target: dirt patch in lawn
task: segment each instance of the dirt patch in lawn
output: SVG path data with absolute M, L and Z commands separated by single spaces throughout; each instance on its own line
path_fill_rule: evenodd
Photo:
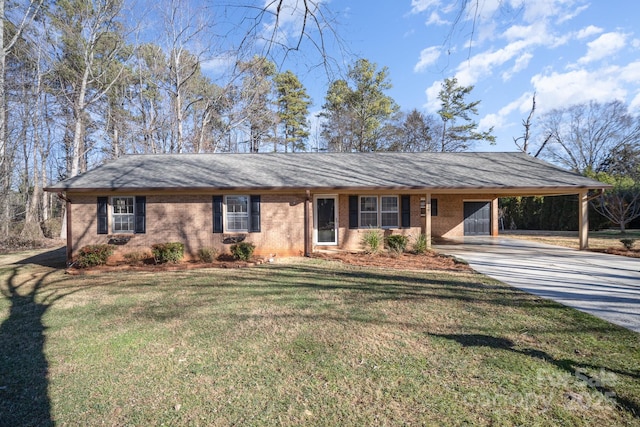
M 595 249 L 591 249 L 591 251 L 596 252 L 604 252 L 610 254 L 635 258 L 640 258 L 640 249 L 633 249 L 629 250 L 615 247 L 611 247 L 603 250 Z
M 404 253 L 400 254 L 383 253 L 371 254 L 360 252 L 328 252 L 324 253 L 314 253 L 312 257 L 339 261 L 346 264 L 370 267 L 390 268 L 408 270 L 435 270 L 458 271 L 470 271 L 472 270 L 467 263 L 454 257 L 442 255 L 435 252 L 430 252 L 423 254 Z

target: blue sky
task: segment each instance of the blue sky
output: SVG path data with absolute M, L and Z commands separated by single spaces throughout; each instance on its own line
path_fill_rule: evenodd
M 482 142 L 475 146 L 476 151 L 512 151 L 517 149 L 512 139 L 523 134 L 522 121 L 530 111 L 532 94 L 536 92 L 536 118 L 550 110 L 592 100 L 604 102 L 616 99 L 623 100 L 635 114 L 640 112 L 640 2 L 636 0 L 480 0 L 467 2 L 480 5 L 478 11 L 466 9 L 454 25 L 461 1 L 430 0 L 376 1 L 322 0 L 325 7 L 331 10 L 344 48 L 351 53 L 388 67 L 393 88 L 388 92 L 405 111 L 415 108 L 430 114 L 438 109 L 437 95 L 443 78 L 456 76 L 461 84 L 476 86 L 469 100 L 481 100 L 477 120 L 484 129 L 492 125 L 498 142 L 494 147 Z M 313 98 L 315 110 L 320 110 L 328 86 L 318 71 L 305 72 L 300 57 L 284 66 L 297 72 Z M 353 61 L 353 57 L 342 55 L 332 39 L 327 43 L 332 57 L 346 64 Z M 292 14 L 289 24 L 293 28 L 295 21 Z M 302 58 L 308 58 L 313 54 L 306 52 Z M 286 0 L 294 5 L 297 0 Z

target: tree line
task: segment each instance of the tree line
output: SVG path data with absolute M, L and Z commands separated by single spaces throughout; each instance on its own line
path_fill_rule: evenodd
M 640 116 L 630 113 L 628 105 L 619 100 L 604 102 L 591 101 L 553 110 L 543 115 L 535 123 L 532 119 L 535 111 L 535 98 L 534 94 L 531 112 L 523 122 L 524 134 L 514 140 L 519 149 L 552 162 L 572 171 L 612 185 L 613 189 L 591 200 L 591 227 L 597 229 L 616 225 L 623 234 L 628 227 L 640 228 Z M 513 198 L 502 200 L 505 228 L 577 230 L 577 206 L 571 209 L 574 197 L 568 196 L 559 201 L 557 198 Z M 571 201 L 567 209 L 567 200 Z

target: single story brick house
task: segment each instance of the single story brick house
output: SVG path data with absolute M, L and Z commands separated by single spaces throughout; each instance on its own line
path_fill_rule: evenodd
M 187 257 L 196 255 L 200 248 L 213 248 L 226 253 L 232 243 L 243 240 L 255 244 L 257 256 L 303 256 L 320 249 L 360 249 L 362 234 L 370 228 L 382 228 L 386 234 L 419 235 L 448 238 L 498 234 L 498 197 L 510 196 L 578 194 L 580 209 L 580 246 L 586 249 L 588 224 L 587 209 L 589 191 L 607 189 L 608 185 L 570 172 L 522 153 L 300 153 L 127 155 L 45 189 L 57 193 L 67 201 L 67 254 L 70 262 L 82 246 L 116 242 L 119 254 L 147 250 L 155 243 L 179 241 L 184 243 Z

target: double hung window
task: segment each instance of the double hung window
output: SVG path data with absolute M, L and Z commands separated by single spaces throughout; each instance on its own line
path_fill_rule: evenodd
M 232 196 L 226 196 L 226 230 L 230 232 L 249 232 L 249 196 L 241 195 L 234 195 Z
M 399 204 L 397 196 L 360 196 L 359 205 L 359 226 L 362 228 L 398 228 Z
M 112 197 L 112 225 L 113 233 L 134 233 L 135 229 L 135 210 L 134 197 Z

